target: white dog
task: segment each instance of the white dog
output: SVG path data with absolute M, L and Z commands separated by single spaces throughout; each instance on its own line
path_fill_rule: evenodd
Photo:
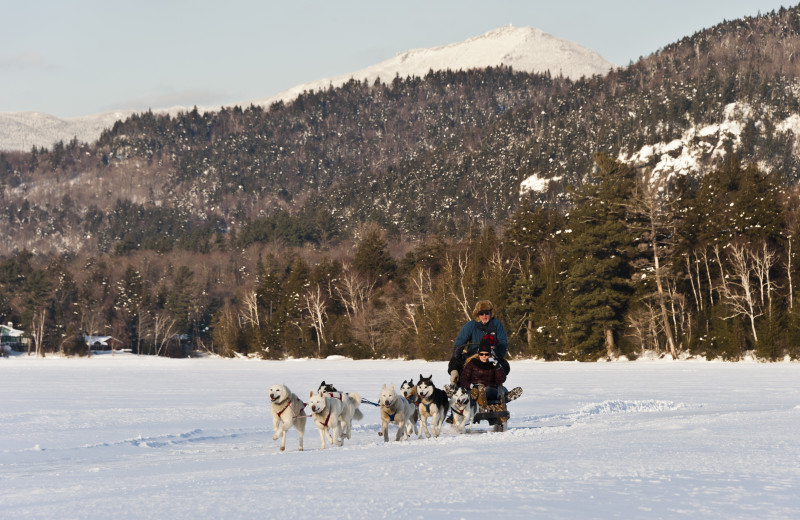
M 438 437 L 446 417 L 449 406 L 449 401 L 445 391 L 435 386 L 432 380 L 432 376 L 424 377 L 420 373 L 420 378 L 416 386 L 419 399 L 418 406 L 420 422 L 425 433 L 426 437 L 430 438 L 432 430 L 434 437 Z M 428 418 L 431 418 L 431 429 L 428 428 Z
M 396 424 L 398 428 L 397 434 L 395 440 L 399 441 L 402 436 L 403 441 L 408 439 L 408 423 L 411 419 L 414 413 L 416 408 L 413 404 L 403 397 L 397 395 L 393 383 L 388 387 L 384 384 L 382 388 L 378 402 L 380 409 L 382 424 L 381 430 L 378 434 L 383 436 L 385 442 L 389 442 L 388 435 L 388 426 L 390 422 Z
M 471 397 L 469 391 L 459 386 L 449 400 L 451 409 L 453 414 L 453 423 L 459 433 L 464 433 L 465 430 L 471 432 L 472 428 L 473 419 L 477 411 L 477 403 Z
M 269 396 L 271 403 L 271 411 L 273 419 L 274 431 L 273 440 L 277 440 L 281 436 L 281 443 L 280 450 L 285 451 L 286 436 L 289 429 L 293 426 L 298 431 L 299 441 L 298 451 L 303 451 L 303 439 L 306 420 L 304 410 L 305 404 L 294 394 L 286 386 L 282 385 L 274 385 L 269 388 Z
M 336 444 L 342 447 L 345 436 L 350 440 L 353 419 L 359 420 L 363 418 L 363 414 L 359 409 L 361 398 L 357 393 L 342 394 L 342 398 L 331 397 L 322 392 L 310 392 L 308 404 L 320 435 L 321 449 L 326 449 L 326 438 L 331 445 Z

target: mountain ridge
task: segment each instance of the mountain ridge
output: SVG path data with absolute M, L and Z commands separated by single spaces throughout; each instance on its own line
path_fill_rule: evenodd
M 430 70 L 464 70 L 494 66 L 508 66 L 518 71 L 542 73 L 548 71 L 555 76 L 560 75 L 573 79 L 607 72 L 615 66 L 595 52 L 576 43 L 556 37 L 534 27 L 515 27 L 507 25 L 461 41 L 436 47 L 414 49 L 398 53 L 395 57 L 353 72 L 299 84 L 272 96 L 244 102 L 237 106 L 268 106 L 276 102 L 289 102 L 304 92 L 337 87 L 353 79 L 372 82 L 379 78 L 388 82 L 396 76 L 423 76 Z M 142 110 L 116 110 L 64 119 L 41 112 L 20 112 L 0 113 L 0 151 L 30 151 L 31 147 L 50 147 L 58 141 L 70 142 L 75 137 L 78 141 L 91 143 L 99 138 L 104 130 Z M 191 107 L 174 106 L 167 108 L 152 109 L 152 113 L 174 115 L 192 110 Z M 197 107 L 200 112 L 213 112 L 222 107 Z

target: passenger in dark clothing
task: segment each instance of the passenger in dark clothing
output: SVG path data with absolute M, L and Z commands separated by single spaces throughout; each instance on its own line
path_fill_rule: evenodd
M 468 358 L 461 373 L 459 381 L 462 387 L 469 390 L 475 385 L 481 385 L 485 386 L 485 400 L 490 401 L 499 400 L 499 391 L 506 379 L 506 374 L 496 358 L 492 356 L 489 339 L 486 339 L 481 341 L 478 353 Z M 485 402 L 480 404 L 485 406 Z

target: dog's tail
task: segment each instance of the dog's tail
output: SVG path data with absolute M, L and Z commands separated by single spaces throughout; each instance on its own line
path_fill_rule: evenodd
M 362 400 L 359 394 L 354 392 L 350 392 L 347 399 L 350 399 L 354 408 L 353 418 L 356 420 L 360 420 L 364 418 L 363 414 L 359 408 L 359 406 Z

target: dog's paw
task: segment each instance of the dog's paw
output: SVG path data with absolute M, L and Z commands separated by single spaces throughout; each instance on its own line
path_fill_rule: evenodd
M 272 440 L 277 440 L 279 436 L 277 433 L 273 435 Z
M 285 451 L 285 447 L 283 446 L 281 446 L 280 449 L 280 451 Z

